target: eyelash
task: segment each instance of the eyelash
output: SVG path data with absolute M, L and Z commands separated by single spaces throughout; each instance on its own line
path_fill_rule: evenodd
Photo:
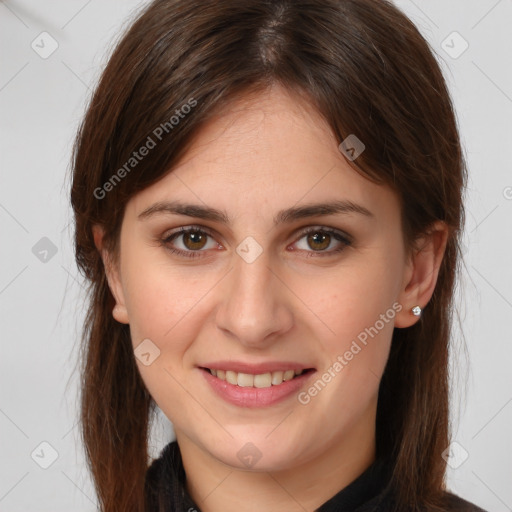
M 173 247 L 169 244 L 175 239 L 183 234 L 194 233 L 206 234 L 210 237 L 214 238 L 213 233 L 207 228 L 200 226 L 189 226 L 185 228 L 182 227 L 178 230 L 162 238 L 161 242 L 171 253 L 188 258 L 202 257 L 200 253 L 207 251 L 203 250 L 194 250 L 185 251 Z M 307 251 L 307 257 L 327 257 L 341 252 L 347 247 L 352 245 L 351 239 L 347 236 L 336 230 L 329 228 L 310 227 L 300 231 L 298 241 L 312 233 L 321 233 L 331 235 L 333 238 L 342 243 L 342 246 L 337 249 L 328 251 Z

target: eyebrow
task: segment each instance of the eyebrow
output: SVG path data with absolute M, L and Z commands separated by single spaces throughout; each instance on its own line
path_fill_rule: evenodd
M 279 211 L 274 218 L 274 225 L 278 225 L 284 223 L 288 223 L 305 218 L 319 216 L 326 216 L 336 214 L 345 214 L 356 213 L 371 218 L 375 218 L 375 215 L 369 210 L 363 206 L 348 200 L 338 200 L 323 203 L 307 204 L 302 206 L 289 208 Z M 225 211 L 201 205 L 193 204 L 185 204 L 178 201 L 162 201 L 154 204 L 147 208 L 138 215 L 138 220 L 143 220 L 157 214 L 176 214 L 213 221 L 225 224 L 231 223 L 229 217 Z

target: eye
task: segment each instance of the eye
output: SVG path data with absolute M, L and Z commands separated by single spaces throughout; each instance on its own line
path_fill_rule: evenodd
M 201 253 L 209 249 L 222 248 L 220 244 L 213 239 L 213 234 L 206 228 L 198 226 L 191 226 L 187 227 L 181 227 L 177 230 L 171 233 L 164 235 L 161 242 L 170 252 L 187 258 L 191 258 L 203 256 Z M 300 237 L 295 244 L 295 249 L 307 252 L 307 257 L 316 256 L 329 256 L 340 252 L 352 244 L 351 237 L 337 230 L 323 227 L 311 227 L 304 230 L 300 233 Z
M 302 231 L 300 239 L 295 244 L 299 250 L 303 250 L 309 252 L 308 257 L 315 256 L 326 256 L 341 252 L 343 250 L 352 244 L 351 238 L 343 233 L 339 231 L 328 228 L 318 227 L 312 227 Z
M 199 252 L 204 252 L 204 250 L 221 247 L 218 243 L 213 240 L 213 235 L 203 227 L 190 226 L 186 228 L 182 227 L 176 231 L 167 235 L 162 239 L 162 243 L 173 253 L 175 253 L 185 257 L 195 257 L 200 256 Z

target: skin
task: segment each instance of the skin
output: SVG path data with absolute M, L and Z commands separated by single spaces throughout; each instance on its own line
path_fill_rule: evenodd
M 136 361 L 149 392 L 173 424 L 185 465 L 188 491 L 204 512 L 251 510 L 313 511 L 361 474 L 375 459 L 375 423 L 378 387 L 388 356 L 394 327 L 407 328 L 419 320 L 410 311 L 416 304 L 424 308 L 433 293 L 447 238 L 446 226 L 437 222 L 430 233 L 418 241 L 418 250 L 408 254 L 402 236 L 398 196 L 389 188 L 371 183 L 350 167 L 325 121 L 304 102 L 276 85 L 258 96 L 239 99 L 201 129 L 188 153 L 169 174 L 131 199 L 126 207 L 120 237 L 120 256 L 117 262 L 102 249 L 102 227 L 94 226 L 96 243 L 104 259 L 109 285 L 117 303 L 113 313 L 117 321 L 129 324 L 134 348 L 149 338 L 161 353 L 148 367 Z M 325 372 L 364 330 L 372 326 L 395 304 L 402 308 L 306 406 L 295 395 L 278 404 L 254 409 L 229 404 L 213 393 L 197 365 L 227 358 L 249 362 L 295 361 L 317 370 L 309 385 Z M 346 198 L 372 211 L 372 218 L 354 212 L 312 217 L 274 226 L 273 217 L 282 209 Z M 156 213 L 140 220 L 139 214 L 159 201 L 177 201 L 222 209 L 230 218 L 229 224 L 168 213 Z M 172 241 L 162 242 L 174 229 L 194 225 L 212 230 L 197 258 L 189 258 L 170 253 L 169 246 L 191 252 L 197 247 L 181 234 Z M 300 233 L 305 227 L 330 228 L 352 236 L 351 246 L 333 239 L 327 247 Z M 254 238 L 264 251 L 249 264 L 235 250 L 248 235 Z M 248 441 L 258 448 L 262 458 L 250 469 L 236 455 Z

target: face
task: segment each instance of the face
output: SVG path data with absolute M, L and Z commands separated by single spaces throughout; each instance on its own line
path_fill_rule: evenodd
M 118 304 L 116 319 L 129 324 L 138 367 L 152 398 L 173 423 L 177 436 L 217 460 L 238 468 L 249 468 L 247 456 L 259 458 L 257 470 L 290 469 L 340 445 L 373 438 L 378 386 L 388 357 L 393 329 L 409 305 L 402 304 L 404 286 L 411 274 L 405 255 L 398 198 L 390 188 L 371 183 L 349 167 L 326 123 L 307 105 L 278 87 L 256 97 L 235 102 L 200 131 L 187 155 L 162 180 L 134 196 L 126 206 L 120 237 L 120 259 L 108 279 Z

